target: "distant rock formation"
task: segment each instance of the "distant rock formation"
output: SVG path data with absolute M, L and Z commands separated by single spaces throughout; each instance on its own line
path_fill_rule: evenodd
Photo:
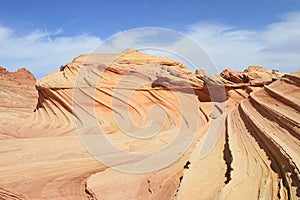
M 12 81 L 17 84 L 21 85 L 30 85 L 35 84 L 36 80 L 33 74 L 24 68 L 21 68 L 19 69 L 15 72 L 11 72 L 7 71 L 4 67 L 0 66 L 0 70 L 1 84 L 3 84 L 5 80 L 8 81 Z
M 228 68 L 226 69 L 222 72 L 220 74 L 221 77 L 233 83 L 239 84 L 242 83 L 247 83 L 251 85 L 261 85 L 268 84 L 276 80 L 284 74 L 274 70 L 269 70 L 262 68 L 264 67 L 256 66 L 249 66 L 248 68 L 243 71 L 245 72 L 237 72 L 232 70 Z
M 23 68 L 20 69 L 15 72 L 9 72 L 4 68 L 0 66 L 0 114 L 0 138 L 5 138 L 19 135 L 18 134 L 18 125 L 17 125 L 20 121 L 25 120 L 31 115 L 35 108 L 37 103 L 37 92 L 35 88 L 35 84 L 36 80 L 34 76 L 27 70 Z
M 218 75 L 211 75 L 202 70 L 191 72 L 183 64 L 164 57 L 152 56 L 131 49 L 119 54 L 101 54 L 81 55 L 68 64 L 36 82 L 32 74 L 23 68 L 12 73 L 0 66 L 0 199 L 166 199 L 296 199 L 300 198 L 300 134 L 300 73 L 286 74 L 256 66 L 250 66 L 242 72 L 226 69 Z M 114 166 L 94 160 L 97 155 L 91 155 L 84 146 L 85 142 L 79 139 L 86 135 L 92 137 L 101 131 L 111 143 L 124 151 L 140 155 L 149 153 L 149 157 L 137 157 L 129 160 L 113 152 L 103 151 L 103 157 L 113 160 Z M 124 165 L 137 166 L 140 162 L 150 167 L 164 163 L 171 153 L 187 141 L 189 145 L 176 160 L 161 168 L 147 173 L 128 173 L 116 170 Z M 199 157 L 209 130 L 217 127 L 210 127 L 221 115 L 225 115 L 224 122 L 214 138 L 216 142 L 207 156 Z M 155 154 L 163 151 L 172 141 L 176 141 L 168 154 Z M 176 137 L 181 134 L 182 140 L 177 141 Z M 195 135 L 190 137 L 191 126 Z M 97 121 L 97 128 L 93 122 Z

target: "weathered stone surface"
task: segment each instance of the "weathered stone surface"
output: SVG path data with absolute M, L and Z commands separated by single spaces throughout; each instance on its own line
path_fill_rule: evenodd
M 253 65 L 240 73 L 226 68 L 219 76 L 207 74 L 203 71 L 191 72 L 181 63 L 162 57 L 150 56 L 134 50 L 129 50 L 119 54 L 95 55 L 81 55 L 57 71 L 36 82 L 32 74 L 23 68 L 12 74 L 0 66 L 0 199 L 229 199 L 298 199 L 300 195 L 299 169 L 300 161 L 300 79 L 299 74 L 284 74 Z M 128 164 L 122 156 L 109 152 L 103 152 L 104 156 L 116 161 L 114 166 L 99 162 L 88 152 L 78 134 L 90 136 L 99 133 L 99 129 L 110 142 L 124 151 L 137 154 L 156 153 L 144 160 L 132 159 Z M 186 131 L 193 126 L 195 133 L 188 146 L 180 157 L 162 168 L 146 173 L 131 173 L 117 170 L 119 166 L 143 162 L 154 168 L 167 159 L 169 154 L 160 154 L 179 134 Z M 201 148 L 211 125 L 223 113 L 226 117 L 223 128 L 216 135 L 216 143 L 207 156 L 200 157 Z M 169 151 L 178 149 L 189 138 L 188 131 Z M 209 97 L 212 92 L 218 93 L 223 102 L 211 102 L 217 99 Z M 137 136 L 150 137 L 142 139 L 130 136 L 131 132 Z M 159 110 L 151 111 L 153 105 L 159 105 Z M 127 129 L 124 125 L 129 124 L 131 119 L 133 123 Z M 220 86 L 224 85 L 224 99 Z M 93 120 L 97 121 L 96 133 Z M 152 158 L 154 163 L 148 163 Z M 142 127 L 142 131 L 136 131 Z

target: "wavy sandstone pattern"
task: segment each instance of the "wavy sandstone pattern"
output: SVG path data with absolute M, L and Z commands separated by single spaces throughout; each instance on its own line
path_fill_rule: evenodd
M 35 84 L 39 97 L 34 90 L 34 78 L 25 79 L 31 81 L 17 83 L 18 72 L 11 74 L 0 67 L 0 120 L 0 199 L 242 199 L 300 199 L 300 175 L 299 171 L 300 159 L 300 74 L 283 74 L 254 66 L 250 67 L 241 73 L 227 69 L 222 72 L 220 77 L 199 72 L 192 73 L 182 64 L 166 58 L 147 55 L 134 50 L 129 50 L 120 54 L 98 55 L 81 55 L 59 70 L 43 78 Z M 180 106 L 190 107 L 194 110 L 187 109 L 187 113 L 196 113 L 196 135 L 180 158 L 168 166 L 153 172 L 138 174 L 132 174 L 116 170 L 97 161 L 87 152 L 77 134 L 77 129 L 82 134 L 92 137 L 94 129 L 90 122 L 96 119 L 102 131 L 113 144 L 127 151 L 141 154 L 159 151 L 172 141 L 179 131 L 184 131 L 183 127 L 193 126 L 193 120 L 182 120 L 189 116 L 179 111 Z M 208 155 L 201 159 L 199 154 L 203 145 L 204 136 L 215 118 L 220 115 L 218 106 L 223 103 L 212 104 L 208 88 L 219 84 L 224 83 L 226 95 L 226 120 L 214 147 Z M 144 141 L 125 135 L 116 121 L 118 117 L 127 123 L 127 110 L 136 126 L 127 127 L 128 132 L 146 136 L 154 132 L 159 133 L 154 137 Z M 116 165 L 122 165 L 127 161 L 120 157 L 106 153 L 105 156 L 117 159 Z M 151 114 L 152 105 L 159 105 L 161 109 Z M 186 100 L 186 105 L 181 105 L 178 101 L 179 96 Z M 21 70 L 23 77 L 33 77 L 29 73 Z M 84 69 L 84 79 L 78 79 Z M 131 94 L 130 100 L 126 100 L 126 94 Z M 136 127 L 146 127 L 139 132 Z M 184 140 L 174 146 L 182 145 Z M 196 109 L 191 106 L 195 102 Z M 157 158 L 158 163 L 164 161 Z M 141 160 L 132 160 L 137 163 Z

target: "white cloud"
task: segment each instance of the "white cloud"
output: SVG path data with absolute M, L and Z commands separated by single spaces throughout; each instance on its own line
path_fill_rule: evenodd
M 270 24 L 259 30 L 251 30 L 241 29 L 228 25 L 205 22 L 191 25 L 185 33 L 188 37 L 193 39 L 205 49 L 220 70 L 226 67 L 241 70 L 250 65 L 260 65 L 272 69 L 290 72 L 300 69 L 300 12 L 296 12 L 283 15 L 281 21 Z M 0 64 L 12 70 L 25 66 L 37 76 L 45 75 L 55 70 L 59 70 L 59 66 L 71 61 L 75 57 L 82 53 L 90 53 L 103 41 L 98 37 L 86 34 L 69 37 L 63 37 L 62 29 L 51 32 L 36 30 L 26 35 L 20 36 L 16 35 L 17 30 L 13 30 L 7 27 L 0 26 Z M 200 63 L 198 67 L 202 67 L 200 61 L 202 60 L 203 65 L 209 65 L 209 60 L 205 60 L 204 51 L 195 51 L 196 46 L 191 46 L 190 41 L 183 37 L 162 34 L 154 29 L 148 29 L 146 32 L 142 30 L 135 32 L 123 32 L 104 44 L 94 52 L 108 53 L 124 50 L 123 49 L 143 46 L 160 46 L 173 51 L 177 49 L 179 54 L 185 54 L 188 60 L 195 60 Z M 158 41 L 152 41 L 153 36 L 157 35 Z
M 0 64 L 11 70 L 15 70 L 20 67 L 25 67 L 37 76 L 40 77 L 54 71 L 59 69 L 60 66 L 69 62 L 75 57 L 83 53 L 88 53 L 90 52 L 101 43 L 100 38 L 85 34 L 72 37 L 61 37 L 62 30 L 57 30 L 54 32 L 49 32 L 38 30 L 36 30 L 24 36 L 16 36 L 15 31 L 6 27 L 0 26 Z
M 193 38 L 205 48 L 213 60 L 219 68 L 230 67 L 239 70 L 241 70 L 250 65 L 260 65 L 269 68 L 290 72 L 297 71 L 300 67 L 300 16 L 300 12 L 285 14 L 281 20 L 282 21 L 267 25 L 263 30 L 241 30 L 233 27 L 217 24 L 202 23 L 196 24 L 190 27 L 187 33 L 187 35 Z

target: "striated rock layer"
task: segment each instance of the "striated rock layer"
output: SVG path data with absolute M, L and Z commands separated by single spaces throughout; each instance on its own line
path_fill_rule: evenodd
M 24 69 L 11 73 L 0 67 L 0 193 L 0 199 L 242 199 L 300 199 L 300 175 L 299 171 L 300 159 L 300 73 L 288 74 L 267 70 L 258 66 L 252 66 L 240 73 L 226 68 L 220 75 L 209 75 L 202 71 L 191 72 L 182 64 L 167 58 L 147 55 L 134 50 L 129 50 L 120 54 L 82 55 L 60 69 L 36 82 L 33 76 Z M 94 140 L 99 133 L 105 135 L 105 139 L 123 151 L 119 152 L 110 151 L 104 142 Z M 141 156 L 125 157 L 121 152 L 129 152 Z M 87 152 L 98 146 L 101 152 Z M 201 154 L 203 149 L 208 149 L 208 154 Z M 224 115 L 224 120 L 214 124 Z M 96 160 L 98 155 L 103 162 Z
M 15 72 L 9 72 L 4 68 L 0 66 L 0 114 L 0 139 L 14 137 L 17 133 L 20 126 L 16 126 L 16 122 L 24 120 L 31 115 L 35 108 L 37 101 L 37 92 L 34 86 L 36 81 L 33 75 L 26 69 L 22 68 Z

